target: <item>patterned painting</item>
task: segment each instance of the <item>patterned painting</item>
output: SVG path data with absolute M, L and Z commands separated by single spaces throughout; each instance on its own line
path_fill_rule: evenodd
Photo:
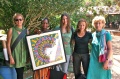
M 66 62 L 66 60 L 63 46 L 62 41 L 60 30 L 56 30 L 58 31 L 53 31 L 45 33 L 35 35 L 27 36 L 27 40 L 29 49 L 30 55 L 32 62 L 33 70 L 35 70 L 47 67 L 58 64 Z

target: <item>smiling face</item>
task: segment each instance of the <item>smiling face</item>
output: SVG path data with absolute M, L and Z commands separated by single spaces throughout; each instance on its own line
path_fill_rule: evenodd
M 94 22 L 94 26 L 97 31 L 101 31 L 102 29 L 105 25 L 105 23 L 101 20 L 97 20 L 99 21 Z
M 77 28 L 76 31 L 79 32 L 83 32 L 84 31 L 85 32 L 87 28 L 87 21 L 84 19 L 80 19 L 77 24 Z
M 92 21 L 92 27 L 93 25 L 96 30 L 97 31 L 101 31 L 105 26 L 106 20 L 105 22 L 105 17 L 100 15 L 101 16 L 95 16 L 93 20 Z
M 42 21 L 42 27 L 43 29 L 47 29 L 49 25 L 49 23 L 47 19 L 46 19 Z
M 22 26 L 24 20 L 22 16 L 18 15 L 14 18 L 14 22 L 16 26 Z
M 63 16 L 62 19 L 62 23 L 63 25 L 67 25 L 68 21 L 68 20 L 67 16 Z
M 86 27 L 86 23 L 84 22 L 79 22 L 78 27 L 79 30 L 81 31 L 85 31 Z

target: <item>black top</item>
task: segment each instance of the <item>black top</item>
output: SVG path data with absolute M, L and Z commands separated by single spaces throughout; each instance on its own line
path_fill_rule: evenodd
M 89 53 L 88 44 L 90 39 L 92 39 L 92 34 L 90 32 L 86 32 L 84 36 L 83 37 L 79 37 L 76 32 L 75 34 L 74 32 L 73 38 L 75 42 L 74 51 L 76 53 L 80 54 L 84 54 Z

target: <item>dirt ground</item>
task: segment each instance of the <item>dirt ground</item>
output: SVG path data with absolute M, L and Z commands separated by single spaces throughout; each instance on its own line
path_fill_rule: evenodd
M 106 29 L 111 32 L 112 36 L 112 41 L 113 55 L 114 53 L 113 58 L 114 58 L 113 61 L 112 74 L 112 79 L 120 79 L 120 32 L 116 30 Z M 32 75 L 32 73 L 33 75 L 32 70 L 27 70 L 29 71 L 26 71 L 24 75 L 24 79 L 33 79 Z M 67 79 L 75 79 L 74 76 L 74 74 L 73 73 L 69 73 Z

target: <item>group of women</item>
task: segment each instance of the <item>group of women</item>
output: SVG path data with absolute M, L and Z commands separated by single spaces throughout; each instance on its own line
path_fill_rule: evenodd
M 66 57 L 66 62 L 59 65 L 64 73 L 68 73 L 68 67 L 70 59 L 71 57 L 73 60 L 73 68 L 75 76 L 75 79 L 79 79 L 82 75 L 81 68 L 81 62 L 85 76 L 84 77 L 83 75 L 84 79 L 111 79 L 111 72 L 109 68 L 108 69 L 109 63 L 109 61 L 112 60 L 112 54 L 113 56 L 112 49 L 111 37 L 110 33 L 104 30 L 105 24 L 105 18 L 102 16 L 96 16 L 92 21 L 92 25 L 94 26 L 95 30 L 95 32 L 91 33 L 87 31 L 88 22 L 84 19 L 80 19 L 77 24 L 77 26 L 75 32 L 73 32 L 72 27 L 70 24 L 70 17 L 67 15 L 69 14 L 62 14 L 61 17 L 60 22 L 60 26 L 55 28 L 55 30 L 58 30 L 58 28 L 61 32 L 64 49 Z M 22 33 L 25 28 L 23 25 L 24 21 L 24 18 L 22 14 L 16 13 L 13 17 L 13 19 L 14 27 L 13 27 L 8 30 L 7 37 L 7 48 L 10 60 L 10 67 L 14 67 L 16 69 L 17 75 L 17 79 L 23 79 L 23 76 L 24 68 L 26 64 L 28 56 L 28 51 L 26 41 L 26 35 L 28 35 L 30 34 L 28 30 L 25 32 L 23 33 L 25 34 L 21 40 L 18 43 L 14 49 L 15 50 L 11 49 L 12 44 L 14 43 L 16 38 Z M 41 26 L 41 31 L 36 33 L 41 33 L 48 32 L 50 31 L 49 26 L 49 20 L 46 18 L 41 21 L 42 28 Z M 105 41 L 106 42 L 107 50 L 108 52 L 106 61 L 103 63 L 104 62 L 99 62 L 99 57 L 102 51 L 104 53 Z M 34 71 L 34 79 L 41 79 L 39 75 L 40 75 L 41 70 L 43 70 L 47 68 L 42 68 L 44 69 L 41 69 Z M 89 48 L 88 44 L 91 44 L 92 47 L 90 51 Z M 106 37 L 104 40 L 104 36 Z M 59 68 L 56 69 L 59 70 Z M 45 77 L 44 79 L 46 79 Z

